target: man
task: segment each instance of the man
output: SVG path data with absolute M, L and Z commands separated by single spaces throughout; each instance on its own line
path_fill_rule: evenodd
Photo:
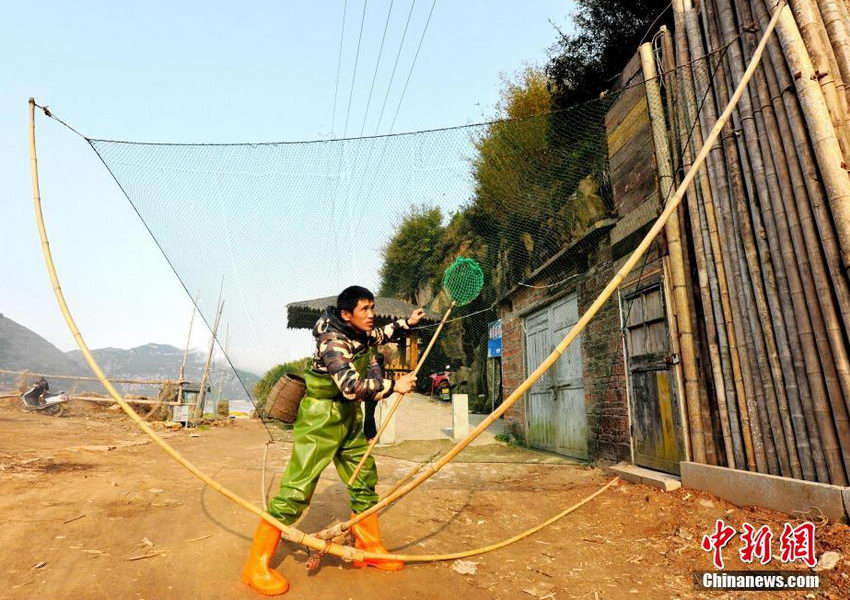
M 408 319 L 400 319 L 380 329 L 374 329 L 374 296 L 368 289 L 353 285 L 338 295 L 336 307 L 328 307 L 312 330 L 317 343 L 311 369 L 305 373 L 307 389 L 299 408 L 294 430 L 294 444 L 290 460 L 282 479 L 279 494 L 269 502 L 268 512 L 287 525 L 294 523 L 309 504 L 321 473 L 332 460 L 343 482 L 348 480 L 368 447 L 363 431 L 363 422 L 359 402 L 375 402 L 395 392 L 405 395 L 414 389 L 416 380 L 412 372 L 394 381 L 384 379 L 375 367 L 372 347 L 401 340 L 424 317 L 424 310 L 415 309 Z M 279 529 L 261 520 L 254 537 L 249 558 L 240 576 L 243 582 L 266 596 L 286 593 L 289 585 L 285 578 L 269 566 L 282 534 Z M 348 487 L 353 514 L 360 514 L 377 503 L 377 472 L 374 460 L 370 455 L 355 481 Z M 388 553 L 381 543 L 377 515 L 373 514 L 351 527 L 358 549 L 378 553 Z M 404 564 L 399 561 L 367 559 L 353 562 L 356 567 L 370 566 L 389 571 L 401 570 Z

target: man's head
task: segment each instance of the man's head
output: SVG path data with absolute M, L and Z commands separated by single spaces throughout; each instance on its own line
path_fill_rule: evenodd
M 374 296 L 370 290 L 360 286 L 351 286 L 343 290 L 337 298 L 337 308 L 342 319 L 359 331 L 364 332 L 371 331 L 374 327 L 374 311 L 375 305 Z

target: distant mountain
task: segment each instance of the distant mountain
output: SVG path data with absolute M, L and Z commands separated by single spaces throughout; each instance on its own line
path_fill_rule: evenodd
M 28 370 L 33 372 L 68 375 L 88 375 L 88 369 L 83 369 L 78 362 L 74 360 L 38 334 L 24 326 L 17 323 L 4 315 L 0 314 L 0 369 L 14 371 Z M 3 375 L 0 381 L 9 384 L 15 382 L 16 376 Z
M 26 370 L 35 373 L 76 376 L 91 376 L 91 371 L 85 363 L 79 350 L 63 352 L 33 331 L 0 314 L 0 370 L 19 371 Z M 118 379 L 174 379 L 178 377 L 183 355 L 182 350 L 170 345 L 152 343 L 130 349 L 106 348 L 91 350 L 108 377 Z M 239 370 L 238 375 L 223 360 L 212 364 L 209 380 L 214 399 L 218 397 L 219 385 L 222 390 L 222 397 L 229 400 L 248 400 L 240 378 L 249 391 L 260 377 L 252 373 Z M 207 354 L 200 351 L 190 351 L 187 360 L 185 374 L 187 381 L 200 382 Z M 104 392 L 99 382 L 87 382 L 73 383 L 57 380 L 51 383 L 51 389 Z M 122 392 L 155 396 L 157 391 L 150 386 L 131 384 L 120 384 L 118 389 Z M 0 382 L 7 385 L 15 384 L 16 376 L 0 374 Z
M 171 345 L 150 343 L 130 349 L 108 348 L 94 349 L 92 353 L 107 375 L 117 379 L 174 379 L 178 377 L 184 351 Z M 208 378 L 211 389 L 217 399 L 220 386 L 222 391 L 222 397 L 231 400 L 248 400 L 242 382 L 250 391 L 259 376 L 249 372 L 238 370 L 238 375 L 222 360 L 213 363 Z M 185 376 L 188 381 L 199 382 L 202 376 L 206 359 L 206 352 L 190 350 L 186 360 Z M 122 384 L 122 390 L 128 393 L 150 394 L 150 386 L 134 384 Z M 79 364 L 83 364 L 83 358 L 79 350 L 72 350 L 66 355 Z

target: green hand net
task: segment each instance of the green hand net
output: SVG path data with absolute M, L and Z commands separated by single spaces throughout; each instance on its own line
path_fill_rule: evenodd
M 443 280 L 443 287 L 449 296 L 458 307 L 468 304 L 477 298 L 484 286 L 484 274 L 479 264 L 474 259 L 458 256 L 452 264 L 446 269 Z

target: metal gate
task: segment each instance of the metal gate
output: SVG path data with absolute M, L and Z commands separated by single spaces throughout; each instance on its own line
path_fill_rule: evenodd
M 626 343 L 631 394 L 632 432 L 635 464 L 679 475 L 679 461 L 684 459 L 684 448 L 679 395 L 676 390 L 673 361 L 671 357 L 663 294 L 660 278 L 655 278 L 622 296 L 622 306 L 626 328 Z
M 528 393 L 526 399 L 526 421 L 527 441 L 531 446 L 583 459 L 587 459 L 587 419 L 583 386 L 581 348 L 582 337 L 578 336 L 550 370 L 541 377 Z M 528 316 L 524 321 L 527 375 L 540 365 L 578 320 L 577 296 L 572 294 Z

